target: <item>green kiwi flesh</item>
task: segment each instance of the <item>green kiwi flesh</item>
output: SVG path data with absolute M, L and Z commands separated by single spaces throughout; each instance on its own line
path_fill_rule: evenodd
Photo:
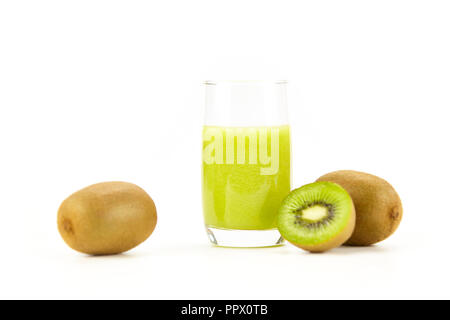
M 355 209 L 350 195 L 340 186 L 334 183 L 328 182 L 315 182 L 296 189 L 289 194 L 283 201 L 279 211 L 278 220 L 278 228 L 282 236 L 288 241 L 298 247 L 311 252 L 322 252 L 336 247 L 341 245 L 348 240 L 353 232 L 355 224 Z

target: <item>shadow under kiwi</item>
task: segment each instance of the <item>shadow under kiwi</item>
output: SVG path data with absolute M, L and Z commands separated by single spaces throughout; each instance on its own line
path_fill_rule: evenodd
M 286 250 L 281 250 L 276 253 L 283 255 L 293 255 L 297 250 L 297 254 L 316 256 L 341 256 L 350 255 L 373 254 L 380 254 L 388 252 L 393 251 L 390 247 L 377 245 L 365 246 L 341 246 L 324 252 L 320 252 L 316 253 L 307 251 L 296 247 L 293 245 L 288 244 L 286 247 Z
M 103 254 L 93 255 L 85 254 L 81 253 L 81 257 L 85 259 L 96 259 L 100 260 L 113 259 L 132 259 L 145 256 L 140 252 L 131 252 L 129 251 L 127 252 L 115 254 Z

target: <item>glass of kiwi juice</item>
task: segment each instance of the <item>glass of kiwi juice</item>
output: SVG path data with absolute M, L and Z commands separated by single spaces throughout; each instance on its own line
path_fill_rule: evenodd
M 278 210 L 283 199 L 289 194 L 291 186 L 290 181 L 291 176 L 290 133 L 288 118 L 286 93 L 287 81 L 206 81 L 206 103 L 203 133 L 202 172 L 203 211 L 207 235 L 214 245 L 229 247 L 267 247 L 281 245 L 283 240 L 276 227 L 276 221 Z

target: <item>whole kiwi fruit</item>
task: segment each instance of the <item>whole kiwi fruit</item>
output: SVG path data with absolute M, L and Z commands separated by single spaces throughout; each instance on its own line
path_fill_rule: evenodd
M 340 170 L 323 175 L 316 181 L 325 181 L 337 183 L 345 189 L 351 196 L 356 209 L 356 223 L 354 231 L 352 235 L 345 245 L 354 246 L 368 246 L 384 240 L 393 234 L 400 224 L 403 214 L 402 204 L 399 196 L 395 190 L 388 182 L 381 178 L 367 173 L 349 170 Z
M 76 192 L 63 201 L 59 208 L 57 222 L 59 232 L 66 243 L 73 249 L 80 252 L 93 255 L 100 255 L 117 254 L 130 250 L 146 240 L 152 233 L 156 225 L 157 220 L 156 207 L 151 197 L 142 189 L 134 184 L 123 182 L 105 182 L 92 185 Z

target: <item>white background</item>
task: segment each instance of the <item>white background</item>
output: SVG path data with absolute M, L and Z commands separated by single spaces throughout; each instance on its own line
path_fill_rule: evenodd
M 355 298 L 450 298 L 450 257 L 448 248 L 450 216 L 449 201 L 450 13 L 450 1 L 374 1 L 234 1 L 171 1 L 84 1 L 5 1 L 0 6 L 0 298 L 99 298 L 198 299 L 231 298 L 276 299 Z M 293 187 L 301 186 L 334 169 L 353 169 L 376 174 L 388 180 L 398 191 L 404 204 L 404 220 L 394 236 L 371 248 L 341 248 L 315 256 L 288 245 L 270 249 L 227 249 L 210 247 L 203 229 L 200 186 L 201 134 L 205 79 L 234 79 L 287 79 L 293 143 Z M 73 192 L 93 183 L 120 179 L 141 185 L 153 198 L 158 208 L 158 227 L 148 241 L 128 253 L 109 257 L 87 257 L 68 248 L 57 233 L 56 214 L 60 202 Z

